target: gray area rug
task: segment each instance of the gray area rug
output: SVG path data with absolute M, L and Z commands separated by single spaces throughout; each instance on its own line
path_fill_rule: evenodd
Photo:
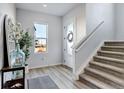
M 31 89 L 58 89 L 58 87 L 51 78 L 47 75 L 45 76 L 40 77 L 29 79 L 28 80 L 28 88 Z

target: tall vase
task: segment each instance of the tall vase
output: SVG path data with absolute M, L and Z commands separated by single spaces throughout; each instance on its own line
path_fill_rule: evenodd
M 20 49 L 20 47 L 19 43 L 15 43 L 15 51 L 12 52 L 11 57 L 14 61 L 12 64 L 12 67 L 16 67 L 17 68 L 18 67 L 25 66 L 25 56 L 24 52 Z M 22 71 L 16 71 L 11 74 L 13 74 L 12 77 L 13 79 L 22 77 Z
M 20 49 L 20 47 L 19 43 L 16 43 L 15 48 L 15 64 L 14 62 L 13 67 L 16 67 L 25 66 L 25 56 L 24 52 Z

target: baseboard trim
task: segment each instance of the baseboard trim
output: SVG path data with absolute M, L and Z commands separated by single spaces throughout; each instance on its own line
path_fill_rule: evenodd
M 41 68 L 47 67 L 56 66 L 62 65 L 62 63 L 57 63 L 59 64 L 55 64 L 42 66 L 33 67 L 29 68 L 29 70 Z

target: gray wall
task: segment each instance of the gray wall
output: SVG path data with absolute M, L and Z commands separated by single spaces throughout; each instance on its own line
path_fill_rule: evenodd
M 30 11 L 25 10 L 17 9 L 17 21 L 21 23 L 24 28 L 25 29 L 29 28 L 30 29 L 29 33 L 34 37 L 33 23 L 36 22 L 44 22 L 48 23 L 48 53 L 44 53 L 38 54 L 34 53 L 34 44 L 32 48 L 31 46 L 31 54 L 29 60 L 28 59 L 29 68 L 34 68 L 46 66 L 52 65 L 61 64 L 62 60 L 62 32 L 61 27 L 62 23 L 61 21 L 61 17 L 50 15 L 42 13 Z M 34 42 L 34 41 L 35 40 L 31 41 Z
M 114 30 L 116 30 L 115 34 L 116 38 L 116 40 L 124 40 L 124 4 L 123 3 L 121 4 L 117 3 L 119 4 L 115 4 L 115 23 L 116 29 Z
M 11 4 L 13 3 L 9 4 L 5 3 L 7 4 L 2 3 L 4 4 L 1 3 L 0 6 L 0 18 L 2 14 L 7 14 L 14 20 L 12 21 L 16 21 L 16 17 L 15 4 Z M 0 43 L 1 41 L 0 46 L 0 54 L 1 52 L 0 57 L 0 68 L 1 68 L 3 60 L 2 62 L 2 49 L 3 45 L 1 40 L 2 36 L 0 36 Z M 0 33 L 1 35 L 1 30 Z M 1 29 L 1 28 L 0 27 L 0 29 Z
M 76 56 L 75 61 L 76 59 L 75 67 L 75 71 L 77 74 L 80 69 L 82 69 L 83 70 L 86 65 L 87 65 L 89 61 L 86 60 L 88 60 L 90 56 L 94 56 L 92 55 L 93 53 L 97 48 L 103 40 L 110 40 L 114 39 L 114 5 L 112 4 L 97 4 L 93 3 L 95 4 L 86 4 L 86 30 L 87 28 L 86 32 L 87 34 L 91 33 L 96 26 L 102 21 L 106 22 L 98 29 L 97 28 L 97 32 L 88 40 L 85 43 L 78 53 L 76 53 Z

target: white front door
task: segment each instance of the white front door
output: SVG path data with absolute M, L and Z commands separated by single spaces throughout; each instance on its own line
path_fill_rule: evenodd
M 72 68 L 73 68 L 74 62 L 73 64 L 73 59 L 72 56 L 73 58 L 72 51 L 73 50 L 72 47 L 74 45 L 75 37 L 75 18 L 74 18 L 67 20 L 64 25 L 64 64 Z

